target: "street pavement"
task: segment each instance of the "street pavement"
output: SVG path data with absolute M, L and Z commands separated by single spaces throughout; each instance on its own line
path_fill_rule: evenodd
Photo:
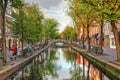
M 97 54 L 92 52 L 93 55 L 97 58 L 104 61 L 111 62 L 112 61 L 113 62 L 117 60 L 117 56 L 116 49 L 110 48 L 103 48 L 103 54 L 101 55 L 102 54 Z
M 108 48 L 103 48 L 103 55 L 98 55 L 96 56 L 102 60 L 108 61 L 108 62 L 112 61 L 116 61 L 117 59 L 116 49 Z
M 109 56 L 113 56 L 113 57 L 117 58 L 117 56 L 116 49 L 112 48 L 103 48 L 103 53 L 109 55 Z

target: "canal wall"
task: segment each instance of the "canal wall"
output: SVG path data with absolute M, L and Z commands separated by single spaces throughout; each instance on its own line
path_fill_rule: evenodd
M 24 69 L 24 67 L 33 62 L 35 61 L 33 60 L 37 60 L 36 59 L 41 53 L 45 51 L 49 48 L 50 44 L 48 44 L 48 45 L 44 47 L 40 50 L 29 57 L 24 59 L 24 60 L 21 61 L 16 63 L 17 64 L 14 64 L 10 67 L 0 72 L 0 80 L 5 80 L 12 75 L 18 71 Z M 44 55 L 43 54 L 43 56 L 44 56 Z
M 102 60 L 98 57 L 93 55 L 89 52 L 86 50 L 81 49 L 73 46 L 71 44 L 71 46 L 75 51 L 79 52 L 80 56 L 81 55 L 88 60 L 88 62 L 97 68 L 105 75 L 111 80 L 120 80 L 120 66 L 115 65 L 107 61 L 106 62 L 103 58 Z

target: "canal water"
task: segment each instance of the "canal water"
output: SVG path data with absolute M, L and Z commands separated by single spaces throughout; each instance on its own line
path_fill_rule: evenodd
M 35 78 L 34 76 L 34 80 L 88 80 L 87 77 L 89 77 L 89 80 L 100 80 L 100 71 L 98 69 L 91 65 L 88 65 L 88 61 L 85 59 L 83 59 L 81 55 L 80 56 L 78 52 L 76 52 L 70 48 L 49 48 L 48 51 L 47 57 L 45 61 L 41 62 L 39 65 L 39 72 L 40 72 Z M 102 80 L 109 80 L 106 76 L 102 75 Z M 88 71 L 89 68 L 89 73 Z M 83 64 L 84 62 L 84 66 Z M 91 67 L 88 67 L 89 66 Z

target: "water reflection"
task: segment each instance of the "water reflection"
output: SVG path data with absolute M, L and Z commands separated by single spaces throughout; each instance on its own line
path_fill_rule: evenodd
M 70 48 L 60 48 L 56 49 L 54 48 L 50 48 L 48 51 L 47 58 L 46 60 L 38 64 L 39 69 L 36 68 L 37 72 L 38 71 L 37 75 L 34 69 L 34 76 L 33 73 L 29 80 L 100 80 L 100 71 L 96 68 L 94 66 L 90 65 L 88 61 L 84 58 L 77 52 L 76 52 Z M 105 77 L 102 74 L 103 78 Z M 106 78 L 105 80 L 107 80 Z
M 55 63 L 57 66 L 57 71 L 58 77 L 56 78 L 51 78 L 51 76 L 48 76 L 48 80 L 82 80 L 80 73 L 82 72 L 82 70 L 79 65 L 76 65 L 76 61 L 77 55 L 75 54 L 75 50 L 74 52 L 71 48 L 66 48 L 64 49 L 58 48 L 56 54 L 57 57 L 59 57 L 59 59 L 55 61 Z
M 70 69 L 72 65 L 70 64 L 72 63 L 67 62 L 65 58 L 63 57 L 64 55 L 63 51 L 60 49 L 58 49 L 57 52 L 56 56 L 59 57 L 59 60 L 56 61 L 56 64 L 60 71 L 61 70 L 65 70 Z
M 70 75 L 72 76 L 68 79 L 71 80 L 83 80 L 81 75 L 82 69 L 81 70 L 80 66 L 76 66 L 75 64 L 74 69 L 70 70 Z
M 47 77 L 48 75 L 53 77 L 57 77 L 57 71 L 56 73 L 57 69 L 56 63 L 55 65 L 54 63 L 58 58 L 56 55 L 56 49 L 55 51 L 54 49 L 50 51 L 52 52 L 47 54 L 47 59 L 46 57 L 45 61 L 41 62 L 38 64 L 38 69 L 36 66 L 34 70 L 31 70 L 31 75 L 28 80 L 47 80 Z M 52 53 L 52 54 L 51 55 L 51 53 Z M 49 79 L 48 78 L 48 80 L 49 80 Z

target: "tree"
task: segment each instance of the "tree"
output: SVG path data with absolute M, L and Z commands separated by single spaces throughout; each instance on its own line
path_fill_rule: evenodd
M 91 1 L 93 0 L 89 1 L 91 0 L 87 1 L 89 0 L 84 0 L 85 3 L 86 1 L 86 3 L 95 7 L 98 8 L 99 11 L 98 12 L 102 15 L 104 16 L 104 20 L 107 21 L 109 21 L 112 27 L 112 30 L 114 35 L 116 47 L 117 57 L 117 61 L 119 61 L 120 63 L 120 44 L 118 34 L 118 30 L 116 26 L 117 23 L 120 18 L 120 7 L 119 9 L 120 5 L 120 0 L 97 0 Z
M 84 26 L 86 26 L 85 21 L 86 23 L 85 18 L 83 15 L 79 15 L 80 6 L 79 1 L 80 0 L 75 0 L 73 1 L 69 1 L 68 4 L 69 6 L 68 15 L 71 16 L 72 19 L 74 24 L 78 31 L 78 37 L 79 35 L 79 30 L 82 29 L 83 29 L 83 34 L 82 35 L 83 39 L 81 40 L 82 44 L 82 48 L 84 49 L 85 47 L 84 43 L 85 33 L 86 35 L 85 31 L 86 27 Z
M 57 38 L 58 34 L 58 23 L 55 19 L 51 18 L 47 18 L 44 23 L 45 30 L 46 38 Z
M 84 30 L 85 31 L 86 31 L 86 35 L 88 42 L 88 51 L 92 50 L 90 48 L 90 43 L 89 30 L 92 25 L 93 22 L 96 17 L 97 17 L 95 13 L 94 15 L 95 12 L 92 6 L 90 4 L 89 6 L 79 0 L 73 0 L 69 2 L 71 2 L 70 8 L 70 12 L 72 12 L 72 14 L 71 14 L 73 18 L 73 19 L 75 22 L 75 24 L 79 25 L 77 26 L 82 26 Z M 85 32 L 83 33 L 85 34 Z
M 75 29 L 72 27 L 68 25 L 67 25 L 63 32 L 61 33 L 60 34 L 61 37 L 67 39 L 68 40 L 72 40 L 70 41 L 75 40 L 77 39 L 77 33 L 76 29 Z
M 6 28 L 5 30 L 5 15 L 8 3 L 10 2 L 12 5 L 10 6 L 15 7 L 17 7 L 23 4 L 20 4 L 23 2 L 20 0 L 0 0 L 0 14 L 2 25 L 2 49 L 3 61 L 6 62 L 6 45 L 5 32 Z
M 26 31 L 25 31 L 26 33 L 25 36 L 26 34 L 25 38 L 26 42 L 28 40 L 31 42 L 36 42 L 40 40 L 41 38 L 42 26 L 43 28 L 42 20 L 44 20 L 44 17 L 42 13 L 38 7 L 38 6 L 34 4 L 30 6 L 29 5 L 25 7 L 24 12 L 25 10 L 26 16 L 25 20 L 26 20 L 24 27 L 25 25 L 26 29 Z
M 42 13 L 38 7 L 38 6 L 34 4 L 33 5 L 29 5 L 28 4 L 24 5 L 25 6 L 19 8 L 18 11 L 18 13 L 13 13 L 13 17 L 15 18 L 15 21 L 12 22 L 12 26 L 11 28 L 13 33 L 16 35 L 16 34 L 19 35 L 21 41 L 24 43 L 24 42 L 29 43 L 34 43 L 40 40 L 41 39 L 42 25 L 43 27 L 42 21 L 44 18 Z

